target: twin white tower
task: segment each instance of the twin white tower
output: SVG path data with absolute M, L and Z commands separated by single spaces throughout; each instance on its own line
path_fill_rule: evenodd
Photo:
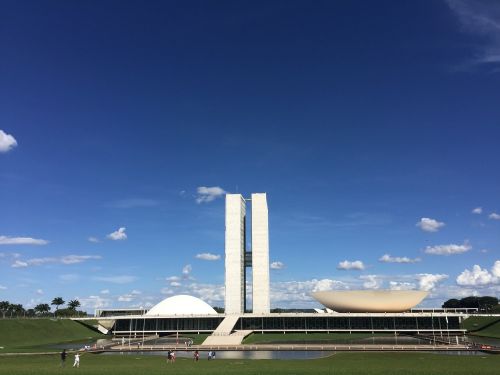
M 269 244 L 268 213 L 266 193 L 251 194 L 251 200 L 245 200 L 241 194 L 226 194 L 225 223 L 225 314 L 244 314 L 246 309 L 246 267 L 252 267 L 253 274 L 252 279 L 252 312 L 258 314 L 270 313 Z M 251 253 L 246 250 L 247 237 L 246 222 L 246 201 L 251 201 Z

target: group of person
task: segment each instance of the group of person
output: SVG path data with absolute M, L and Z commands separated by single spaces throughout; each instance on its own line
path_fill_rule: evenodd
M 65 364 L 67 355 L 66 349 L 63 349 L 63 350 L 60 355 L 61 359 L 61 367 L 65 368 Z M 78 352 L 76 352 L 74 358 L 74 362 L 72 367 L 74 367 L 79 368 L 80 364 L 80 353 Z

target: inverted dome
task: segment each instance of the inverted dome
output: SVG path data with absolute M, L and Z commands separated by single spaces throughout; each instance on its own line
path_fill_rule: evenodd
M 209 304 L 198 298 L 187 295 L 179 295 L 167 298 L 162 301 L 149 310 L 146 315 L 150 316 L 165 315 L 217 315 L 217 313 Z
M 353 291 L 325 291 L 312 293 L 312 296 L 326 307 L 337 312 L 402 312 L 407 311 L 422 301 L 427 296 L 428 292 L 424 291 L 408 290 L 355 290 Z

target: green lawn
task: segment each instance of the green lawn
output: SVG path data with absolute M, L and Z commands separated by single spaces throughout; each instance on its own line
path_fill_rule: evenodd
M 263 334 L 253 333 L 244 339 L 243 344 L 258 344 L 281 343 L 286 342 L 306 344 L 309 343 L 348 343 L 356 340 L 374 337 L 387 336 L 391 334 L 352 333 L 353 334 L 345 333 L 289 333 L 285 334 L 277 333 L 269 333 Z
M 0 319 L 0 346 L 4 349 L 0 349 L 0 353 L 11 352 L 32 351 L 57 351 L 57 349 L 49 349 L 53 345 L 68 342 L 76 342 L 86 340 L 90 340 L 105 337 L 79 323 L 66 319 Z
M 82 375 L 137 375 L 143 374 L 152 375 L 170 373 L 186 375 L 252 375 L 263 374 L 292 375 L 309 374 L 313 375 L 324 374 L 347 374 L 388 375 L 393 374 L 438 375 L 453 374 L 482 375 L 497 374 L 500 367 L 500 356 L 462 356 L 416 353 L 339 353 L 327 358 L 312 360 L 222 360 L 208 361 L 203 359 L 196 363 L 189 359 L 179 358 L 175 364 L 167 364 L 164 357 L 116 355 L 110 356 L 84 354 L 81 359 L 81 366 L 78 370 L 71 368 L 73 356 L 68 357 L 66 368 L 59 368 L 59 357 L 55 355 L 46 356 L 0 357 L 0 375 L 46 375 L 76 373 Z
M 476 317 L 472 316 L 463 322 L 463 327 L 468 330 L 470 334 L 477 336 L 496 338 L 500 338 L 500 317 Z

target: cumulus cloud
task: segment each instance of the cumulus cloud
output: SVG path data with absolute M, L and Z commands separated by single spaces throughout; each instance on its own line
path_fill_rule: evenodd
M 88 241 L 94 243 L 98 243 L 101 241 L 96 237 L 90 236 L 92 237 L 88 237 Z
M 172 281 L 171 283 L 170 281 L 170 286 L 175 287 L 180 287 L 182 284 L 181 283 L 176 281 Z
M 445 222 L 440 222 L 434 219 L 422 217 L 424 218 L 419 219 L 421 220 L 415 225 L 419 227 L 424 231 L 429 232 L 437 232 L 441 227 L 445 226 Z
M 182 278 L 184 279 L 188 279 L 192 280 L 193 279 L 190 274 L 191 274 L 192 268 L 193 267 L 189 264 L 188 264 L 184 266 L 182 270 Z
M 44 293 L 42 289 L 38 289 L 34 292 L 36 292 L 36 294 L 41 295 L 45 294 Z
M 201 254 L 197 254 L 196 257 L 198 259 L 204 260 L 211 261 L 219 260 L 221 256 L 219 255 L 208 253 L 199 253 Z
M 100 293 L 101 294 L 105 295 L 110 294 L 110 293 L 109 289 L 103 289 L 105 290 L 101 290 Z
M 449 276 L 445 274 L 430 274 L 424 273 L 426 274 L 421 274 L 417 275 L 418 277 L 419 288 L 420 290 L 429 291 L 433 290 L 437 285 L 439 283 L 447 279 Z
M 486 269 L 482 269 L 479 265 L 473 265 L 472 270 L 466 269 L 457 277 L 456 282 L 458 285 L 465 286 L 478 286 L 478 287 L 496 284 L 500 283 L 500 259 L 494 262 L 490 272 Z
M 117 231 L 111 232 L 113 233 L 108 234 L 107 238 L 113 240 L 126 240 L 127 238 L 127 234 L 125 233 L 126 229 L 125 227 L 120 227 Z
M 359 279 L 364 280 L 363 285 L 364 288 L 369 289 L 378 289 L 382 286 L 383 282 L 384 281 L 378 277 L 380 276 L 376 275 L 363 275 L 359 277 L 361 278 Z
M 20 268 L 32 266 L 38 266 L 46 264 L 59 264 L 68 265 L 80 263 L 84 262 L 88 260 L 97 260 L 103 258 L 98 255 L 66 255 L 68 256 L 57 257 L 53 257 L 33 258 L 25 260 L 16 260 L 10 267 L 16 268 Z
M 337 265 L 337 269 L 340 270 L 363 270 L 366 268 L 365 267 L 362 261 L 357 260 L 352 262 L 347 260 L 344 260 Z
M 107 308 L 111 306 L 111 299 L 100 296 L 91 295 L 87 297 L 82 297 L 78 298 L 79 302 L 81 303 L 81 307 L 84 309 L 94 309 Z
M 407 257 L 394 257 L 389 254 L 384 254 L 379 260 L 380 262 L 391 263 L 414 263 L 419 262 L 422 260 L 419 258 L 412 258 L 414 259 Z
M 286 266 L 280 261 L 275 261 L 270 264 L 270 268 L 275 270 L 279 270 L 284 268 Z
M 482 214 L 483 210 L 482 207 L 478 207 L 474 208 L 471 212 L 471 213 L 476 214 Z
M 18 237 L 0 236 L 0 245 L 45 245 L 49 243 L 49 241 L 41 239 L 37 239 L 29 237 Z
M 201 186 L 197 188 L 197 192 L 196 201 L 198 204 L 211 202 L 220 197 L 221 197 L 226 194 L 226 191 L 220 187 L 219 186 L 209 187 L 208 187 Z
M 168 281 L 180 281 L 181 279 L 180 277 L 176 276 L 171 276 L 165 279 Z
M 488 217 L 493 220 L 500 220 L 500 214 L 495 213 L 491 213 Z
M 97 277 L 93 277 L 92 280 L 97 281 L 113 283 L 118 284 L 125 284 L 134 282 L 137 278 L 135 276 L 125 275 L 120 275 L 118 276 L 111 276 Z
M 389 288 L 392 290 L 411 290 L 416 289 L 416 285 L 415 283 L 405 282 L 400 282 L 390 281 L 389 284 Z
M 424 251 L 425 253 L 435 255 L 451 255 L 465 253 L 473 248 L 467 243 L 461 245 L 453 244 L 441 245 L 431 246 L 427 246 Z
M 17 142 L 15 138 L 11 135 L 7 133 L 0 129 L 0 153 L 5 153 L 17 146 Z

